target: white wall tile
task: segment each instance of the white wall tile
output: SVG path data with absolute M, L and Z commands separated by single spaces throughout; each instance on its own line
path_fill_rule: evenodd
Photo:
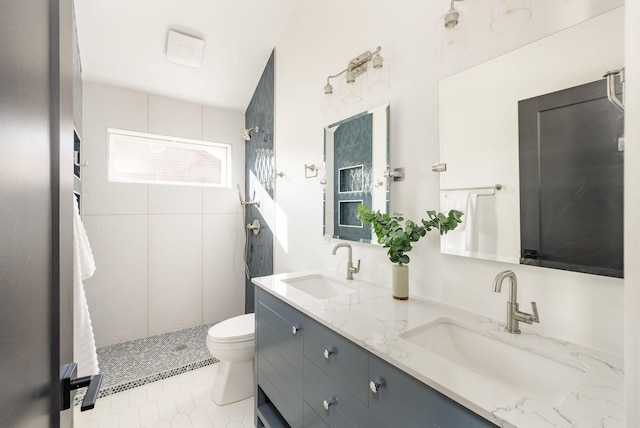
M 196 139 L 202 139 L 202 106 L 196 104 L 158 96 L 154 95 L 149 95 L 149 124 L 148 133 L 177 137 Z
M 149 214 L 201 214 L 203 207 L 203 187 L 187 186 L 149 185 Z
M 156 335 L 202 324 L 202 215 L 150 215 L 149 220 L 149 335 Z
M 242 214 L 242 207 L 240 203 L 238 190 L 235 184 L 232 188 L 203 188 L 203 214 Z M 244 188 L 242 184 L 239 185 L 244 199 Z
M 83 220 L 94 256 L 96 265 L 96 271 L 93 277 L 84 281 L 87 298 L 97 346 L 105 346 L 147 336 L 147 215 L 84 215 Z
M 244 113 L 201 106 L 87 81 L 84 93 L 84 160 L 89 160 L 89 166 L 83 170 L 83 213 L 94 230 L 98 269 L 98 274 L 88 282 L 87 291 L 98 346 L 102 346 L 203 324 L 203 311 L 207 311 L 206 322 L 217 321 L 242 313 L 244 295 L 242 258 L 244 231 L 236 183 L 244 189 L 244 142 L 239 135 L 239 130 L 244 124 Z M 228 143 L 232 145 L 232 183 L 230 188 L 213 188 L 115 183 L 107 183 L 107 128 L 112 128 Z M 203 212 L 222 215 L 208 216 L 206 228 L 207 266 L 203 268 Z M 203 275 L 207 276 L 206 287 L 203 291 Z
M 233 214 L 223 214 L 219 215 L 203 215 L 203 323 L 210 323 L 217 322 L 244 313 L 244 266 L 243 262 L 244 242 L 244 230 L 241 215 Z
M 225 189 L 217 188 L 203 188 L 203 207 L 204 213 L 212 214 L 217 213 L 241 213 L 236 185 L 239 185 L 244 194 L 245 148 L 245 142 L 239 135 L 240 128 L 244 127 L 244 113 L 218 109 L 206 106 L 203 109 L 203 140 L 208 141 L 228 144 L 232 144 L 232 176 L 230 187 Z
M 83 88 L 83 115 L 82 158 L 89 163 L 82 171 L 82 214 L 145 214 L 147 210 L 147 185 L 124 183 L 108 183 L 107 178 L 108 160 L 107 151 L 108 147 L 107 128 L 113 128 L 134 131 L 147 132 L 147 94 L 90 82 L 85 82 Z

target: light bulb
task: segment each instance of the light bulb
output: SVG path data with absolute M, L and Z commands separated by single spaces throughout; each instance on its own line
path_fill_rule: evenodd
M 437 43 L 435 54 L 439 57 L 444 58 L 453 56 L 461 53 L 467 48 L 466 27 L 464 15 L 456 9 L 452 8 L 440 18 L 437 28 L 438 32 L 436 37 Z
M 333 112 L 338 110 L 338 107 L 336 103 L 336 95 L 334 94 L 333 87 L 328 81 L 324 88 L 323 110 L 326 112 Z
M 379 54 L 375 54 L 372 58 L 370 65 L 367 72 L 368 74 L 368 91 L 375 92 L 384 91 L 390 87 L 390 65 L 388 61 L 382 58 Z
M 355 74 L 351 71 L 347 71 L 346 76 L 342 84 L 342 103 L 354 103 L 358 102 L 362 100 L 360 87 L 359 80 Z
M 530 0 L 492 0 L 492 20 L 490 26 L 492 30 L 499 33 L 508 32 L 518 28 L 524 25 L 529 21 L 531 14 Z

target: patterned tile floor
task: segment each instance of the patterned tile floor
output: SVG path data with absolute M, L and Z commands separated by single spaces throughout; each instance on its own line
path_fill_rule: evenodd
M 74 410 L 75 428 L 243 428 L 254 427 L 254 397 L 224 406 L 217 406 L 211 398 L 209 391 L 219 365 L 213 364 L 198 369 L 110 395 L 99 399 L 94 409 L 86 412 L 80 412 L 80 406 L 75 406 Z
M 204 325 L 188 329 L 99 348 L 97 350 L 100 371 L 103 375 L 103 382 L 100 390 L 99 397 L 103 397 L 162 379 L 166 378 L 215 363 L 216 359 L 212 358 L 206 347 L 206 338 L 207 332 L 211 325 Z M 77 396 L 76 403 L 81 397 Z

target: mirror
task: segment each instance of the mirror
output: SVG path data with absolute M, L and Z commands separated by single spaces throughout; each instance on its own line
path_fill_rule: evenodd
M 520 263 L 520 204 L 518 102 L 600 79 L 606 71 L 624 67 L 624 13 L 620 7 L 442 80 L 439 85 L 440 142 L 440 163 L 446 163 L 446 171 L 440 174 L 441 211 L 449 210 L 452 204 L 460 203 L 461 195 L 472 194 L 464 203 L 476 203 L 472 223 L 457 234 L 453 233 L 441 240 L 441 253 L 514 263 Z
M 385 178 L 385 173 L 389 168 L 389 104 L 385 104 L 326 127 L 324 131 L 325 139 L 324 216 L 324 226 L 323 230 L 325 238 L 333 238 L 368 243 L 372 242 L 372 229 L 364 226 L 356 217 L 357 207 L 361 203 L 376 211 L 389 213 L 389 179 Z

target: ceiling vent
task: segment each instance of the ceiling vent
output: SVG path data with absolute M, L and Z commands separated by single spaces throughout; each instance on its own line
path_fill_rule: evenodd
M 190 36 L 171 30 L 169 29 L 167 45 L 167 60 L 174 63 L 190 67 L 199 68 L 201 65 L 204 49 L 204 40 Z

